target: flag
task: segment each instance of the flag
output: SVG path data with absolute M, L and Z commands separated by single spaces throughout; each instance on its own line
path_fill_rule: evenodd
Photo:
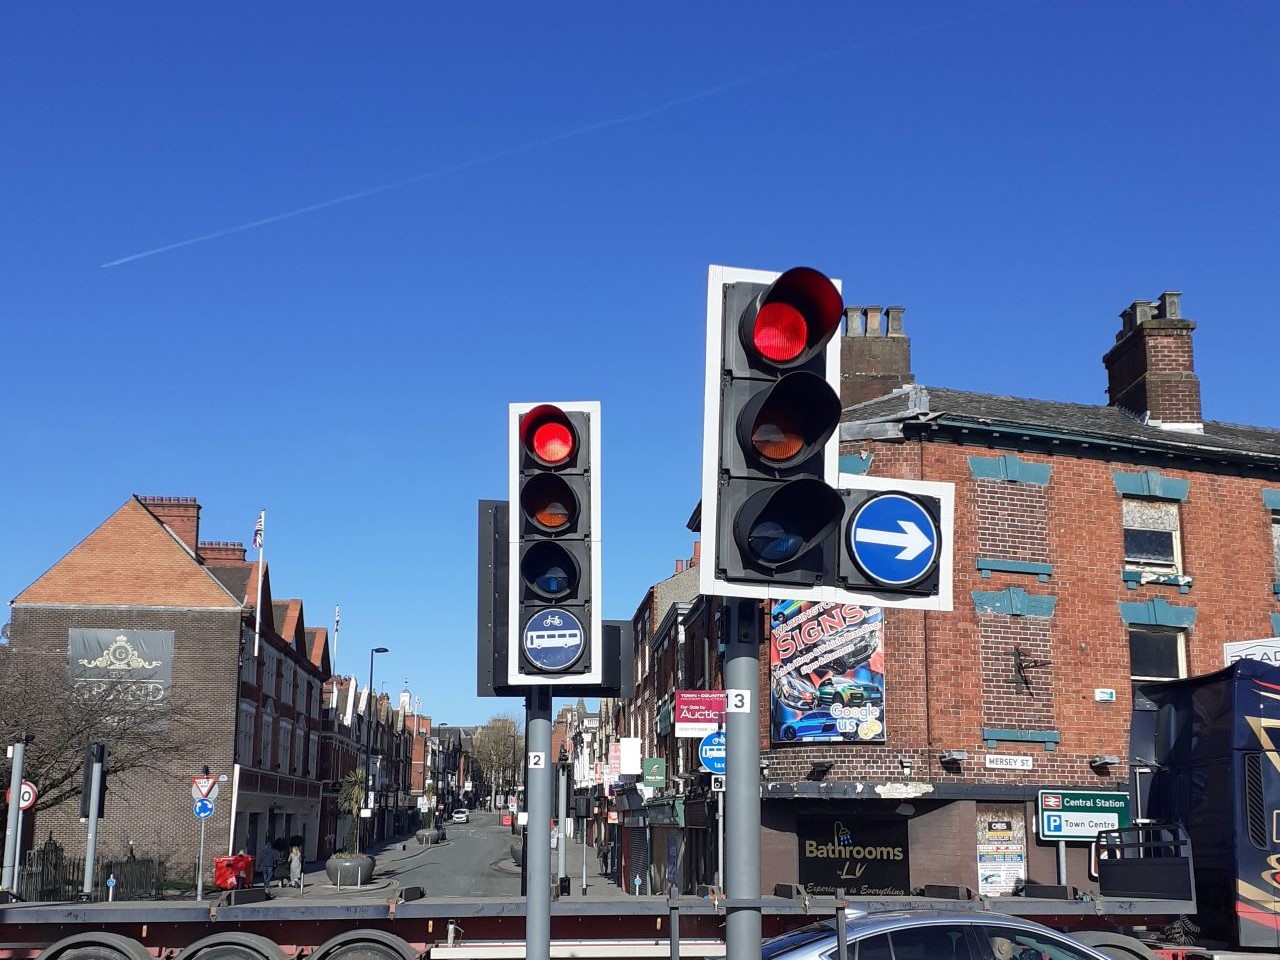
M 265 511 L 261 511 L 258 519 L 257 519 L 254 530 L 252 545 L 254 549 L 261 549 L 263 542 Z
M 334 617 L 335 633 L 336 634 L 340 626 L 340 605 L 335 605 L 335 613 Z

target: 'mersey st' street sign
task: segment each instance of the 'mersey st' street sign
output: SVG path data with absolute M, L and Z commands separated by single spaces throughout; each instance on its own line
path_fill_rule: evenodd
M 718 691 L 676 691 L 674 709 L 675 736 L 679 738 L 701 738 L 717 731 L 724 722 L 726 702 L 725 691 Z

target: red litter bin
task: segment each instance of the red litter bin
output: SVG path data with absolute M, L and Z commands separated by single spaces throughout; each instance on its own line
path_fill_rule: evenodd
M 214 886 L 218 889 L 227 890 L 252 887 L 254 872 L 254 858 L 246 854 L 215 857 L 213 862 L 214 870 Z

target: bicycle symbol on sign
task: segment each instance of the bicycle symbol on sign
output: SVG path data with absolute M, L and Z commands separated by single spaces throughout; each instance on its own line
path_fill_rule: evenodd
M 543 625 L 546 626 L 562 626 L 564 621 L 558 614 L 550 614 L 544 618 Z

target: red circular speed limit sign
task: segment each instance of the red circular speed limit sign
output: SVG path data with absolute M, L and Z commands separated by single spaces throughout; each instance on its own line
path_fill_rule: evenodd
M 20 787 L 19 802 L 19 808 L 23 811 L 31 809 L 35 804 L 38 794 L 35 784 L 27 780 L 23 780 Z M 11 802 L 11 790 L 7 789 L 5 794 L 6 802 Z

